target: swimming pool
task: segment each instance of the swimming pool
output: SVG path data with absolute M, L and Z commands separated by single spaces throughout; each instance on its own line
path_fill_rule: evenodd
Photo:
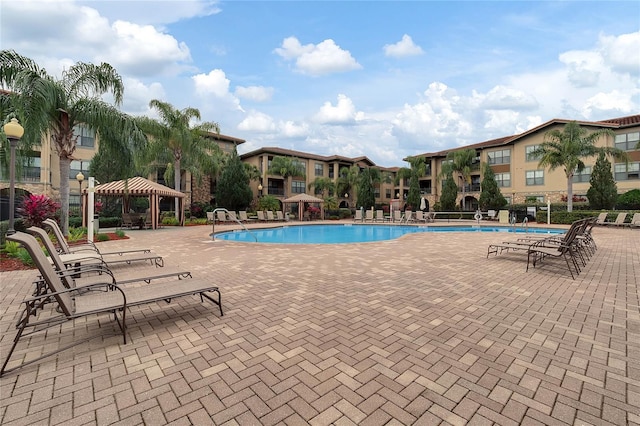
M 314 225 L 286 226 L 274 228 L 230 231 L 214 235 L 215 239 L 239 242 L 256 242 L 282 244 L 337 244 L 371 242 L 395 239 L 410 233 L 439 232 L 497 232 L 510 233 L 559 234 L 565 231 L 558 229 L 489 226 L 418 226 L 337 224 L 335 225 Z

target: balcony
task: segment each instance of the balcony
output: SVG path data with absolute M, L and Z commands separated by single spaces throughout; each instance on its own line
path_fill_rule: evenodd
M 273 195 L 280 196 L 284 196 L 284 188 L 272 187 L 268 187 L 267 190 L 267 195 Z
M 465 184 L 464 187 L 464 191 L 463 190 L 462 186 L 458 187 L 458 192 L 464 192 L 466 193 L 471 192 L 479 192 L 481 191 L 481 187 L 480 183 L 474 183 L 472 184 Z

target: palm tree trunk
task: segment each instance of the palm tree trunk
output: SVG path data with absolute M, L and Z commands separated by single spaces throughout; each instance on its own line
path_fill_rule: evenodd
M 69 227 L 69 186 L 70 158 L 65 156 L 59 158 L 60 176 L 60 199 L 61 213 L 60 218 L 62 231 L 65 236 L 68 235 Z
M 181 164 L 180 159 L 176 159 L 174 163 L 174 189 L 180 193 L 181 187 L 181 173 L 180 168 Z M 175 209 L 175 216 L 176 220 L 180 221 L 179 200 L 177 196 L 174 201 Z
M 567 210 L 568 212 L 572 212 L 573 195 L 572 182 L 572 177 L 574 176 L 567 176 Z

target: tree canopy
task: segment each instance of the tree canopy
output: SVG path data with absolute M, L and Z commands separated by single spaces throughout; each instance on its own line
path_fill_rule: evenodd
M 612 155 L 616 158 L 628 160 L 625 152 L 615 147 L 597 147 L 596 142 L 603 136 L 614 136 L 613 132 L 608 129 L 600 129 L 592 132 L 581 126 L 575 121 L 571 121 L 561 129 L 554 129 L 546 132 L 544 142 L 530 154 L 539 157 L 539 167 L 548 167 L 551 171 L 559 167 L 563 168 L 567 181 L 567 210 L 571 213 L 573 205 L 573 177 L 576 172 L 582 172 L 585 167 L 584 159 L 602 153 Z
M 11 50 L 1 50 L 0 55 L 0 85 L 7 88 L 10 92 L 0 94 L 3 110 L 8 108 L 20 121 L 25 129 L 24 140 L 37 146 L 45 135 L 50 134 L 52 145 L 59 158 L 60 182 L 61 224 L 64 233 L 68 234 L 69 184 L 70 164 L 77 146 L 78 135 L 74 133 L 74 126 L 83 125 L 99 134 L 108 129 L 117 129 L 119 133 L 128 134 L 132 143 L 141 143 L 145 137 L 136 125 L 132 117 L 119 111 L 116 107 L 122 103 L 124 88 L 121 77 L 111 65 L 104 63 L 98 65 L 82 62 L 78 62 L 66 69 L 59 80 L 50 75 L 34 61 Z M 112 94 L 114 105 L 109 104 L 100 99 L 102 94 Z
M 590 187 L 587 192 L 587 197 L 591 208 L 595 210 L 604 209 L 611 209 L 615 207 L 617 199 L 617 187 L 611 169 L 611 164 L 602 151 L 598 156 L 590 177 Z

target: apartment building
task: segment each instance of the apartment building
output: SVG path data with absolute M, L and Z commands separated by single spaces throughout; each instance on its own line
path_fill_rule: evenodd
M 481 163 L 486 163 L 490 165 L 495 174 L 497 183 L 506 199 L 511 203 L 522 203 L 534 199 L 540 202 L 547 202 L 547 197 L 553 202 L 566 201 L 567 181 L 563 168 L 558 168 L 552 171 L 538 166 L 539 159 L 530 155 L 545 139 L 545 134 L 553 129 L 562 130 L 564 126 L 572 120 L 554 119 L 518 135 L 509 136 L 443 151 L 419 154 L 417 156 L 424 157 L 428 170 L 426 176 L 420 179 L 420 187 L 423 195 L 432 205 L 439 200 L 444 180 L 438 178 L 442 171 L 442 166 L 450 152 L 470 148 L 475 150 L 476 156 L 473 164 L 470 182 L 463 182 L 462 176 L 455 176 L 459 189 L 457 204 L 462 208 L 463 204 L 467 210 L 477 210 L 482 176 Z M 628 164 L 611 158 L 612 170 L 619 194 L 634 189 L 640 189 L 640 150 L 636 148 L 640 138 L 640 114 L 595 122 L 579 121 L 580 126 L 591 131 L 610 129 L 616 136 L 602 136 L 595 144 L 600 147 L 616 147 L 626 151 L 630 159 Z M 578 199 L 586 199 L 591 173 L 596 157 L 584 159 L 587 166 L 583 171 L 573 177 L 573 194 Z
M 287 197 L 302 193 L 306 193 L 318 196 L 322 196 L 309 187 L 316 179 L 322 177 L 330 179 L 335 183 L 339 179 L 341 168 L 349 168 L 355 165 L 361 168 L 375 167 L 395 177 L 398 168 L 386 168 L 377 166 L 366 156 L 351 158 L 337 155 L 325 156 L 275 147 L 266 147 L 240 155 L 241 160 L 256 167 L 260 171 L 261 181 L 251 182 L 251 187 L 256 196 L 271 195 L 282 201 Z M 269 172 L 273 158 L 278 156 L 294 158 L 300 165 L 304 171 L 304 176 L 286 178 Z M 375 187 L 376 203 L 389 203 L 394 196 L 395 185 L 391 183 L 382 182 Z M 355 207 L 356 194 L 329 194 L 336 197 L 339 202 L 340 207 Z

